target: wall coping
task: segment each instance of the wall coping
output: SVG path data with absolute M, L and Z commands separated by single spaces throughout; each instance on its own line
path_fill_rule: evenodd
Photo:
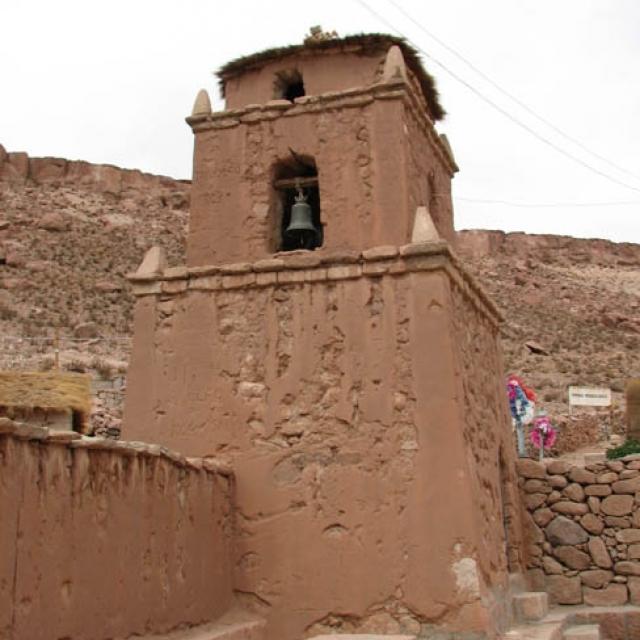
M 171 297 L 195 290 L 201 291 L 224 290 L 354 279 L 390 276 L 396 277 L 410 272 L 423 271 L 443 271 L 455 285 L 459 286 L 477 308 L 496 326 L 503 322 L 503 316 L 483 288 L 460 261 L 447 242 L 441 240 L 404 245 L 399 247 L 388 245 L 371 248 L 361 252 L 348 250 L 316 251 L 301 250 L 277 253 L 271 258 L 251 262 L 192 267 L 181 266 L 168 268 L 156 273 L 134 273 L 127 276 L 133 286 L 133 294 L 138 297 L 147 296 Z
M 241 124 L 254 123 L 284 117 L 293 117 L 305 114 L 334 110 L 338 108 L 355 108 L 364 106 L 376 100 L 400 99 L 404 101 L 422 128 L 440 160 L 451 174 L 459 170 L 450 150 L 437 133 L 433 122 L 420 103 L 420 99 L 408 82 L 403 79 L 395 79 L 390 81 L 378 82 L 367 86 L 297 98 L 292 102 L 282 99 L 271 100 L 263 104 L 249 104 L 240 108 L 208 113 L 192 115 L 185 118 L 194 134 L 202 131 L 231 128 Z
M 17 422 L 5 417 L 0 417 L 0 436 L 7 436 L 15 440 L 36 442 L 49 446 L 63 446 L 73 450 L 78 449 L 108 451 L 126 457 L 140 457 L 161 458 L 181 468 L 231 477 L 235 474 L 229 465 L 221 461 L 208 458 L 187 457 L 175 451 L 157 444 L 150 444 L 137 441 L 125 441 L 96 437 L 84 436 L 75 431 L 57 430 Z

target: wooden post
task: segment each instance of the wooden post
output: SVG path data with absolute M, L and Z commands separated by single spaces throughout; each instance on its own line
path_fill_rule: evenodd
M 59 328 L 56 328 L 54 338 L 54 365 L 57 371 L 60 367 L 59 356 L 59 345 L 60 341 L 59 332 Z

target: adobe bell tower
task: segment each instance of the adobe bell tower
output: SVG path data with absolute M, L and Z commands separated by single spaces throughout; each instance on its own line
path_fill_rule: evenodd
M 411 241 L 417 213 L 430 215 L 441 238 L 453 242 L 453 220 L 449 181 L 457 169 L 446 140 L 437 134 L 433 123 L 444 116 L 432 78 L 423 69 L 414 51 L 400 40 L 376 35 L 327 40 L 254 54 L 226 64 L 218 74 L 227 109 L 214 115 L 205 91 L 199 95 L 189 122 L 195 135 L 193 188 L 187 266 L 261 259 L 288 247 L 286 231 L 298 179 L 313 211 L 313 221 L 319 232 L 316 246 L 324 250 L 346 249 L 358 251 L 385 244 L 404 245 Z
M 166 267 L 160 252 L 150 252 L 131 279 L 136 300 L 133 352 L 130 363 L 123 432 L 126 438 L 155 441 L 190 455 L 221 457 L 235 470 L 236 528 L 234 587 L 240 603 L 266 618 L 268 640 L 297 640 L 328 631 L 427 634 L 434 628 L 492 638 L 509 623 L 508 571 L 518 571 L 522 561 L 517 489 L 498 338 L 500 313 L 450 250 L 454 237 L 450 184 L 456 167 L 450 148 L 433 124 L 444 115 L 433 83 L 414 51 L 401 39 L 379 34 L 317 40 L 251 55 L 229 63 L 218 72 L 226 110 L 213 113 L 206 91 L 199 94 L 188 122 L 195 136 L 193 183 L 186 266 Z

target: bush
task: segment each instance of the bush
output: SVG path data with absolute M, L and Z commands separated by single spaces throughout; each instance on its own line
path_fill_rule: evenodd
M 94 356 L 91 363 L 91 367 L 98 372 L 99 375 L 102 379 L 107 380 L 111 379 L 113 376 L 113 367 L 109 363 L 97 356 Z
M 614 459 L 623 457 L 627 455 L 640 453 L 640 441 L 631 439 L 618 447 L 609 449 L 606 452 L 606 457 L 609 459 Z

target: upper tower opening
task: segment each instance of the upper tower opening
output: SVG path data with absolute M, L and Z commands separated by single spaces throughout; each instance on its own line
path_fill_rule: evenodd
M 305 88 L 302 75 L 297 69 L 280 71 L 275 74 L 274 89 L 274 98 L 279 99 L 284 99 L 292 102 L 297 98 L 305 95 Z
M 328 34 L 321 38 L 308 38 L 303 44 L 274 48 L 235 59 L 224 65 L 217 73 L 227 109 L 235 109 L 251 104 L 263 104 L 274 99 L 285 99 L 293 102 L 295 98 L 307 95 L 313 96 L 325 93 L 372 85 L 380 81 L 386 54 L 391 46 L 396 45 L 400 48 L 416 91 L 421 93 L 432 120 L 440 120 L 446 115 L 440 103 L 434 79 L 424 70 L 417 52 L 404 39 L 386 34 L 355 35 L 339 38 Z

